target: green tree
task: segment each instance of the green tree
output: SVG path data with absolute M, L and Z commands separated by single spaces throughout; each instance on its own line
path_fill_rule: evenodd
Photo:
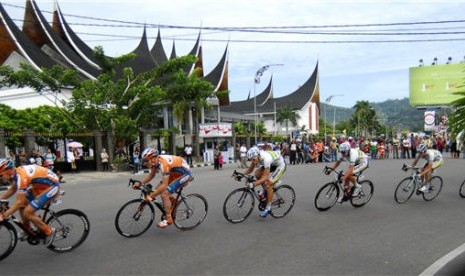
M 289 124 L 290 122 L 293 126 L 297 125 L 297 120 L 300 119 L 300 115 L 293 111 L 291 107 L 289 106 L 284 106 L 284 107 L 277 110 L 276 119 L 276 121 L 282 125 L 283 124 L 285 125 L 286 129 L 286 135 L 289 135 Z
M 452 102 L 453 111 L 449 116 L 449 123 L 448 121 L 449 131 L 453 134 L 451 135 L 455 137 L 465 130 L 465 91 L 461 91 L 454 94 L 462 96 L 462 97 Z M 463 140 L 464 139 L 465 133 L 461 135 Z M 461 86 L 461 88 L 465 88 L 465 84 L 464 86 Z
M 368 101 L 357 101 L 353 108 L 355 111 L 350 121 L 352 125 L 356 131 L 356 136 L 367 136 L 371 134 L 376 134 L 381 128 L 377 118 L 376 111 L 373 109 Z

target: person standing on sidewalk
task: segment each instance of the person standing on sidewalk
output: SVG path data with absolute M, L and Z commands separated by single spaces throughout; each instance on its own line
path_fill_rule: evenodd
M 136 148 L 133 153 L 133 168 L 134 174 L 139 174 L 140 168 L 140 153 L 138 148 Z
M 104 172 L 108 172 L 109 170 L 109 157 L 108 153 L 107 153 L 105 148 L 103 148 L 101 154 L 102 165 L 102 169 Z
M 191 168 L 192 166 L 192 155 L 193 149 L 191 145 L 189 144 L 188 143 L 184 149 L 184 151 L 186 158 L 186 160 L 190 166 Z
M 246 163 L 247 162 L 247 158 L 246 153 L 247 155 L 247 150 L 248 150 L 245 144 L 242 144 L 240 148 L 240 154 L 241 164 L 241 168 L 245 168 L 244 169 L 248 167 Z

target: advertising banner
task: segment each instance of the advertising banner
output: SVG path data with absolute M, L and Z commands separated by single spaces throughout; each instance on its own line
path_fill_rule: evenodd
M 459 63 L 455 64 L 446 64 L 442 65 L 420 66 L 410 68 L 410 106 L 427 106 L 448 105 L 453 101 L 461 97 L 459 95 L 455 95 L 452 93 L 465 90 L 465 87 L 459 87 L 464 84 L 465 70 L 465 63 Z
M 224 137 L 232 137 L 232 123 L 206 123 L 204 124 L 199 124 L 199 137 L 205 138 Z
M 425 111 L 424 116 L 424 130 L 427 131 L 432 131 L 435 126 L 435 111 Z

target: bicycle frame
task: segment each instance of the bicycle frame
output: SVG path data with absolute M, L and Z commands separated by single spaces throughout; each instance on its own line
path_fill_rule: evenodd
M 333 182 L 339 187 L 340 191 L 345 191 L 345 184 L 342 178 L 344 175 L 342 170 L 339 170 L 333 169 L 329 167 L 325 167 L 325 171 L 329 171 L 328 170 L 334 174 L 334 178 Z M 360 179 L 362 178 L 362 172 L 364 171 L 362 171 L 352 175 L 356 177 L 355 183 L 360 183 Z M 352 183 L 350 183 L 351 187 L 353 186 Z
M 149 183 L 145 184 L 144 184 L 139 188 L 141 191 L 140 198 L 143 199 L 148 195 L 153 192 L 152 188 L 154 187 Z M 150 203 L 152 204 L 159 209 L 162 214 L 162 217 L 166 217 L 166 212 L 164 208 L 164 205 L 162 200 L 158 201 L 156 196 Z M 176 194 L 175 201 L 176 203 L 181 197 L 181 200 L 185 199 L 185 195 L 181 192 L 183 191 L 185 185 L 183 185 L 174 193 Z M 135 180 L 131 179 L 130 178 L 128 186 L 140 182 L 140 181 Z M 185 202 L 186 206 L 190 208 L 187 203 L 188 202 Z M 174 206 L 172 206 L 172 210 L 174 210 Z M 192 179 L 188 181 L 192 181 Z
M 5 220 L 7 221 L 11 221 L 19 228 L 27 234 L 28 239 L 27 239 L 29 243 L 35 245 L 39 243 L 40 239 L 44 238 L 43 233 L 37 232 L 32 229 L 25 227 L 23 223 L 19 218 L 13 214 Z M 41 209 L 44 212 L 39 216 L 45 224 L 49 217 L 56 218 L 54 210 L 50 209 L 52 204 L 58 200 L 54 200 L 54 202 L 48 204 Z M 9 201 L 7 200 L 0 201 L 2 213 L 9 209 Z M 57 221 L 61 224 L 59 220 Z

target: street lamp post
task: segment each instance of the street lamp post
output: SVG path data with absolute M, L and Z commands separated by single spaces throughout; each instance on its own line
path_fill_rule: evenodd
M 285 64 L 269 64 L 264 66 L 263 66 L 258 69 L 255 75 L 254 82 L 254 140 L 255 146 L 257 143 L 257 112 L 256 93 L 256 85 L 260 83 L 260 79 L 264 72 L 272 66 L 282 66 Z
M 342 94 L 334 94 L 336 95 L 331 95 L 326 98 L 325 102 L 327 103 L 325 109 L 325 141 L 326 139 L 326 110 L 328 105 L 334 97 L 339 96 L 345 96 Z M 335 137 L 335 119 L 336 107 L 334 106 L 333 123 L 333 131 L 332 136 Z

